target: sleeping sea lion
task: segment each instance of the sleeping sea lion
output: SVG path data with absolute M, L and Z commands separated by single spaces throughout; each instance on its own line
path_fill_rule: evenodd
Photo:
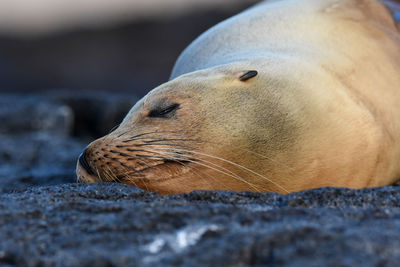
M 374 0 L 276 0 L 263 2 L 215 26 L 203 34 L 185 49 L 176 62 L 169 81 L 152 90 L 133 107 L 116 130 L 90 144 L 80 156 L 77 168 L 78 181 L 84 182 L 115 181 L 138 186 L 145 189 L 165 194 L 201 190 L 270 191 L 285 193 L 326 186 L 357 188 L 388 185 L 400 178 L 400 32 L 395 20 L 395 2 L 385 3 Z

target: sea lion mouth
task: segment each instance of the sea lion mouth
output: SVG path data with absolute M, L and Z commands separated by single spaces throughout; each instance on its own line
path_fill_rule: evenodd
M 148 166 L 144 168 L 139 171 L 134 175 L 129 177 L 125 177 L 121 176 L 120 178 L 120 182 L 125 183 L 130 181 L 134 181 L 138 180 L 149 183 L 169 180 L 178 177 L 187 172 L 191 168 L 188 166 L 192 163 L 187 160 L 174 160 L 166 159 L 156 165 L 152 166 Z
M 192 162 L 185 160 L 174 160 L 166 159 L 158 164 L 146 167 L 140 170 L 136 170 L 134 175 L 128 176 L 122 173 L 114 174 L 115 179 L 112 180 L 112 182 L 138 185 L 138 184 L 145 183 L 149 185 L 152 183 L 165 181 L 180 177 L 182 174 L 187 172 L 190 168 L 188 165 Z M 106 181 L 102 175 L 98 175 L 88 171 L 91 169 L 84 157 L 80 156 L 77 165 L 77 182 L 90 183 Z
M 99 181 L 99 177 L 95 174 L 91 172 L 90 172 L 85 168 L 90 165 L 88 165 L 85 167 L 81 164 L 86 162 L 87 165 L 87 162 L 87 161 L 82 158 L 82 154 L 81 154 L 78 160 L 76 168 L 77 180 L 77 182 L 82 183 L 94 183 Z
M 168 160 L 165 160 L 163 164 L 176 164 L 181 165 L 181 166 L 190 164 L 191 162 L 187 160 L 172 160 L 166 159 Z

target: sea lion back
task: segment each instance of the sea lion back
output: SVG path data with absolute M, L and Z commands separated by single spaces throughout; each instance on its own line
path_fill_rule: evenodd
M 267 58 L 273 55 L 285 54 L 302 53 L 311 60 L 316 59 L 316 55 L 324 58 L 326 53 L 332 51 L 331 46 L 338 48 L 337 41 L 341 41 L 345 45 L 354 41 L 350 37 L 354 28 L 360 26 L 374 28 L 385 28 L 389 31 L 397 31 L 393 18 L 383 4 L 375 0 L 345 0 L 341 1 L 333 0 L 322 1 L 318 0 L 305 0 L 301 1 L 295 0 L 274 0 L 261 2 L 245 11 L 222 22 L 211 28 L 196 39 L 181 53 L 172 71 L 170 79 L 174 79 L 180 75 L 202 69 L 244 60 L 255 58 L 260 59 L 264 54 Z M 399 4 L 395 6 L 399 9 L 391 11 L 396 12 L 400 11 Z M 396 13 L 400 17 L 400 13 Z

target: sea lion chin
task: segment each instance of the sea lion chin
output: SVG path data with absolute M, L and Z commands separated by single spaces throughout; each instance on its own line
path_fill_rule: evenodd
M 284 0 L 264 2 L 214 27 L 195 40 L 180 56 L 172 71 L 171 80 L 152 90 L 133 107 L 116 130 L 90 144 L 80 156 L 77 165 L 78 182 L 121 182 L 163 194 L 187 192 L 198 190 L 270 191 L 284 193 L 325 186 L 357 188 L 391 184 L 400 178 L 400 77 L 400 34 L 390 13 L 384 5 L 374 0 L 319 1 L 315 0 Z

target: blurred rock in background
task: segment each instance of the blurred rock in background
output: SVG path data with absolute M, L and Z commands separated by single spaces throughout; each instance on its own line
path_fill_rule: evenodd
M 62 88 L 70 90 L 102 90 L 131 92 L 141 96 L 154 87 L 168 80 L 171 69 L 178 55 L 191 41 L 208 28 L 259 1 L 256 0 L 135 0 L 117 0 L 113 1 L 101 0 L 63 0 L 59 1 L 43 0 L 30 1 L 26 0 L 5 0 L 0 3 L 0 92 L 33 92 L 43 90 Z
M 137 100 L 136 96 L 119 93 L 93 93 L 85 92 L 78 94 L 73 94 L 68 91 L 57 91 L 39 94 L 0 94 L 0 149 L 0 192 L 9 192 L 39 185 L 46 185 L 75 182 L 75 173 L 76 159 L 87 144 L 94 139 L 106 134 L 121 121 L 130 108 Z

